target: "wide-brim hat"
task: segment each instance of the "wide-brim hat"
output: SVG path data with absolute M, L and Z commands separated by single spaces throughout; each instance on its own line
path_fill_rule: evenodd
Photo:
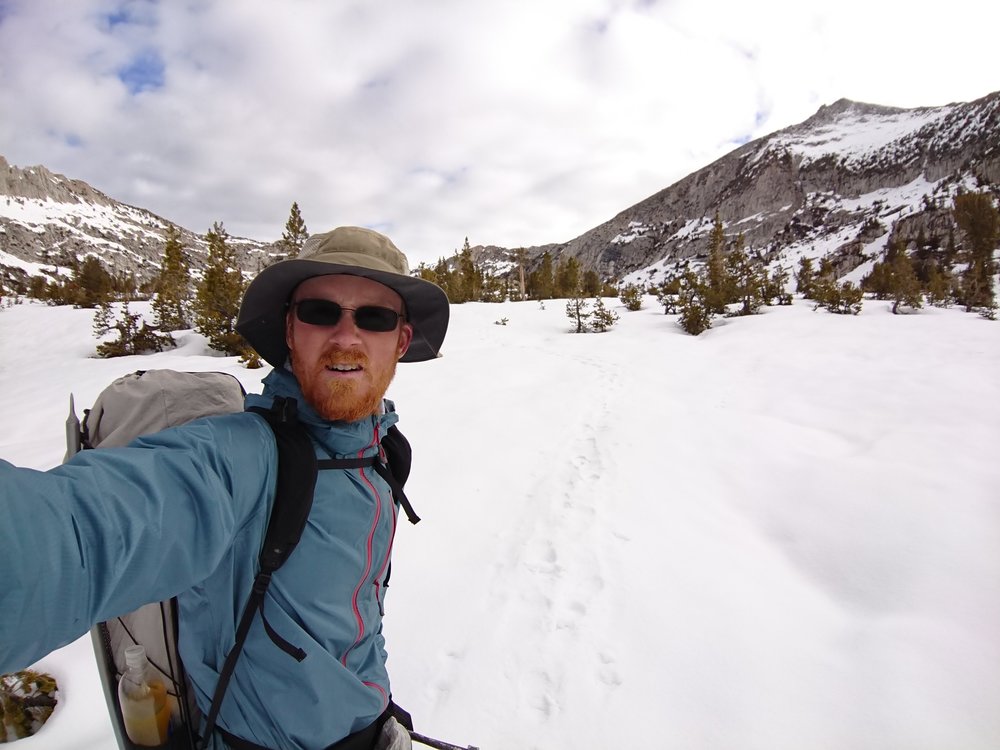
M 236 326 L 237 330 L 266 361 L 277 368 L 284 366 L 288 356 L 285 324 L 287 305 L 295 288 L 304 281 L 315 276 L 342 274 L 358 276 L 376 281 L 394 290 L 404 301 L 408 321 L 413 327 L 412 342 L 400 362 L 424 361 L 438 357 L 446 333 L 449 319 L 449 301 L 444 291 L 430 281 L 410 276 L 406 257 L 387 237 L 372 230 L 358 227 L 340 227 L 329 232 L 312 236 L 306 241 L 297 257 L 279 262 L 261 271 L 248 287 L 244 295 Z

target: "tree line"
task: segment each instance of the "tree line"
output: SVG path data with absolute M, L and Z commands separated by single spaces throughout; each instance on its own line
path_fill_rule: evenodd
M 697 269 L 688 265 L 658 285 L 646 287 L 636 284 L 615 285 L 570 257 L 555 261 L 547 250 L 530 271 L 527 250 L 515 249 L 510 260 L 494 271 L 475 259 L 467 237 L 460 252 L 450 260 L 442 258 L 433 266 L 421 263 L 414 273 L 441 286 L 452 303 L 564 299 L 575 332 L 609 330 L 618 316 L 606 308 L 601 298 L 618 296 L 628 311 L 640 309 L 644 294 L 654 294 L 666 314 L 677 314 L 679 326 L 694 336 L 708 330 L 717 316 L 734 317 L 759 313 L 764 306 L 792 304 L 791 269 L 767 264 L 762 256 L 747 249 L 742 233 L 727 238 L 720 216 L 715 214 L 705 261 Z M 234 328 L 246 282 L 222 222 L 215 222 L 206 235 L 207 257 L 201 274 L 195 279 L 178 228 L 168 225 L 161 269 L 153 281 L 140 285 L 131 274 L 109 272 L 94 255 L 77 264 L 67 278 L 52 280 L 33 276 L 27 294 L 56 303 L 96 309 L 94 331 L 100 338 L 113 331 L 118 338 L 99 344 L 98 356 L 117 356 L 160 350 L 174 344 L 169 332 L 193 328 L 206 337 L 211 348 L 242 357 L 249 367 L 261 366 L 258 358 Z M 912 252 L 895 236 L 860 284 L 839 281 L 833 257 L 802 257 L 793 274 L 797 292 L 815 306 L 839 314 L 859 314 L 866 293 L 877 299 L 891 300 L 893 314 L 928 304 L 944 306 L 959 304 L 992 320 L 997 314 L 994 280 L 998 267 L 993 255 L 1000 240 L 1000 215 L 989 192 L 958 194 L 952 208 L 953 226 L 961 232 L 957 239 L 953 229 L 948 238 L 918 236 Z M 274 262 L 297 255 L 309 235 L 297 203 L 293 202 Z M 128 302 L 137 299 L 152 299 L 153 326 L 129 310 Z
M 960 305 L 993 320 L 997 311 L 994 282 L 998 267 L 993 254 L 1000 240 L 1000 215 L 989 193 L 961 193 L 955 197 L 952 215 L 955 227 L 962 232 L 962 243 L 957 242 L 953 230 L 944 249 L 941 238 L 916 237 L 912 254 L 898 236 L 891 240 L 881 257 L 857 285 L 849 281 L 840 282 L 832 256 L 819 258 L 818 268 L 811 257 L 802 257 L 794 274 L 797 292 L 817 308 L 840 314 L 859 314 L 866 292 L 876 299 L 893 301 L 892 312 L 897 315 L 907 309 L 919 309 L 925 302 L 938 306 Z M 626 284 L 620 296 L 627 309 L 639 309 L 642 292 L 654 293 L 667 314 L 678 314 L 680 327 L 695 336 L 710 328 L 716 316 L 734 317 L 759 313 L 764 306 L 791 304 L 792 295 L 785 286 L 790 280 L 790 269 L 769 265 L 747 251 L 742 233 L 729 240 L 717 213 L 710 233 L 707 259 L 700 269 L 687 268 L 658 285 L 648 289 Z
M 508 269 L 490 273 L 484 263 L 475 260 L 467 237 L 464 245 L 451 262 L 443 257 L 433 266 L 421 262 L 416 269 L 417 275 L 438 285 L 446 292 L 451 303 L 480 302 L 496 303 L 510 301 L 565 299 L 577 296 L 589 297 L 616 296 L 618 291 L 613 281 L 603 280 L 595 270 L 583 270 L 575 256 L 554 263 L 550 252 L 545 251 L 534 269 L 528 272 L 529 260 L 527 250 L 523 248 L 514 249 Z
M 234 328 L 247 281 L 239 266 L 229 235 L 222 222 L 215 222 L 205 235 L 207 254 L 205 263 L 197 278 L 192 272 L 190 258 L 177 227 L 168 224 L 160 271 L 149 283 L 139 285 L 132 274 L 111 274 L 96 256 L 88 256 L 74 267 L 69 277 L 52 280 L 33 276 L 28 291 L 30 296 L 56 304 L 72 304 L 78 307 L 95 309 L 94 332 L 98 339 L 113 331 L 118 337 L 98 344 L 97 353 L 100 357 L 123 356 L 163 350 L 174 345 L 170 332 L 192 328 L 205 336 L 211 348 L 228 355 L 239 355 L 249 367 L 260 367 L 258 356 Z M 309 234 L 297 203 L 293 203 L 276 253 L 270 263 L 297 256 Z M 154 321 L 152 326 L 130 310 L 129 302 L 150 298 Z

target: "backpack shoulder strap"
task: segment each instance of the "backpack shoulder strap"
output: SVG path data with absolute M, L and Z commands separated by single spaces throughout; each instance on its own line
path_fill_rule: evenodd
M 416 525 L 421 520 L 414 510 L 403 489 L 410 472 L 412 460 L 412 452 L 410 443 L 394 424 L 388 430 L 386 435 L 381 442 L 382 450 L 385 456 L 385 463 L 378 462 L 374 464 L 375 471 L 389 484 L 395 498 L 399 502 L 411 523 Z
M 267 634 L 276 645 L 298 661 L 305 659 L 306 653 L 283 639 L 269 625 L 263 612 L 264 597 L 273 574 L 286 560 L 297 544 L 305 527 L 312 505 L 318 467 L 314 448 L 306 429 L 297 419 L 297 402 L 293 399 L 276 398 L 270 410 L 255 408 L 249 410 L 262 415 L 274 432 L 278 454 L 277 487 L 259 561 L 259 568 L 235 635 L 235 641 L 225 660 L 213 697 L 212 704 L 202 735 L 206 739 L 212 736 L 222 702 L 255 615 L 259 610 Z

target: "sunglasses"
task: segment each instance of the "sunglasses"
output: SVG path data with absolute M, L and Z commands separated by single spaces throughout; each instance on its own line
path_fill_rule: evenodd
M 294 308 L 297 320 L 310 325 L 334 327 L 339 323 L 345 311 L 352 311 L 355 324 L 359 329 L 372 332 L 389 332 L 397 327 L 401 314 L 387 307 L 375 306 L 364 306 L 357 308 L 346 308 L 335 302 L 323 299 L 304 299 L 289 304 Z

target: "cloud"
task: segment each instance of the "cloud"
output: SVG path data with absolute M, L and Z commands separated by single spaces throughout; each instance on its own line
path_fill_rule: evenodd
M 312 232 L 347 223 L 386 227 L 417 262 L 453 252 L 464 242 L 514 246 L 566 241 L 750 139 L 803 120 L 821 106 L 844 96 L 896 106 L 939 104 L 982 96 L 995 87 L 989 27 L 995 28 L 1000 11 L 974 0 L 954 0 L 946 9 L 921 3 L 844 1 L 834 7 L 769 0 L 749 4 L 607 0 L 510 0 L 504 3 L 295 0 L 279 7 L 266 0 L 182 0 L 175 2 L 84 0 L 9 0 L 0 6 L 0 153 L 21 166 L 39 163 L 86 181 L 116 198 L 143 206 L 198 232 L 220 219 L 233 234 L 278 239 L 293 201 L 297 201 Z

